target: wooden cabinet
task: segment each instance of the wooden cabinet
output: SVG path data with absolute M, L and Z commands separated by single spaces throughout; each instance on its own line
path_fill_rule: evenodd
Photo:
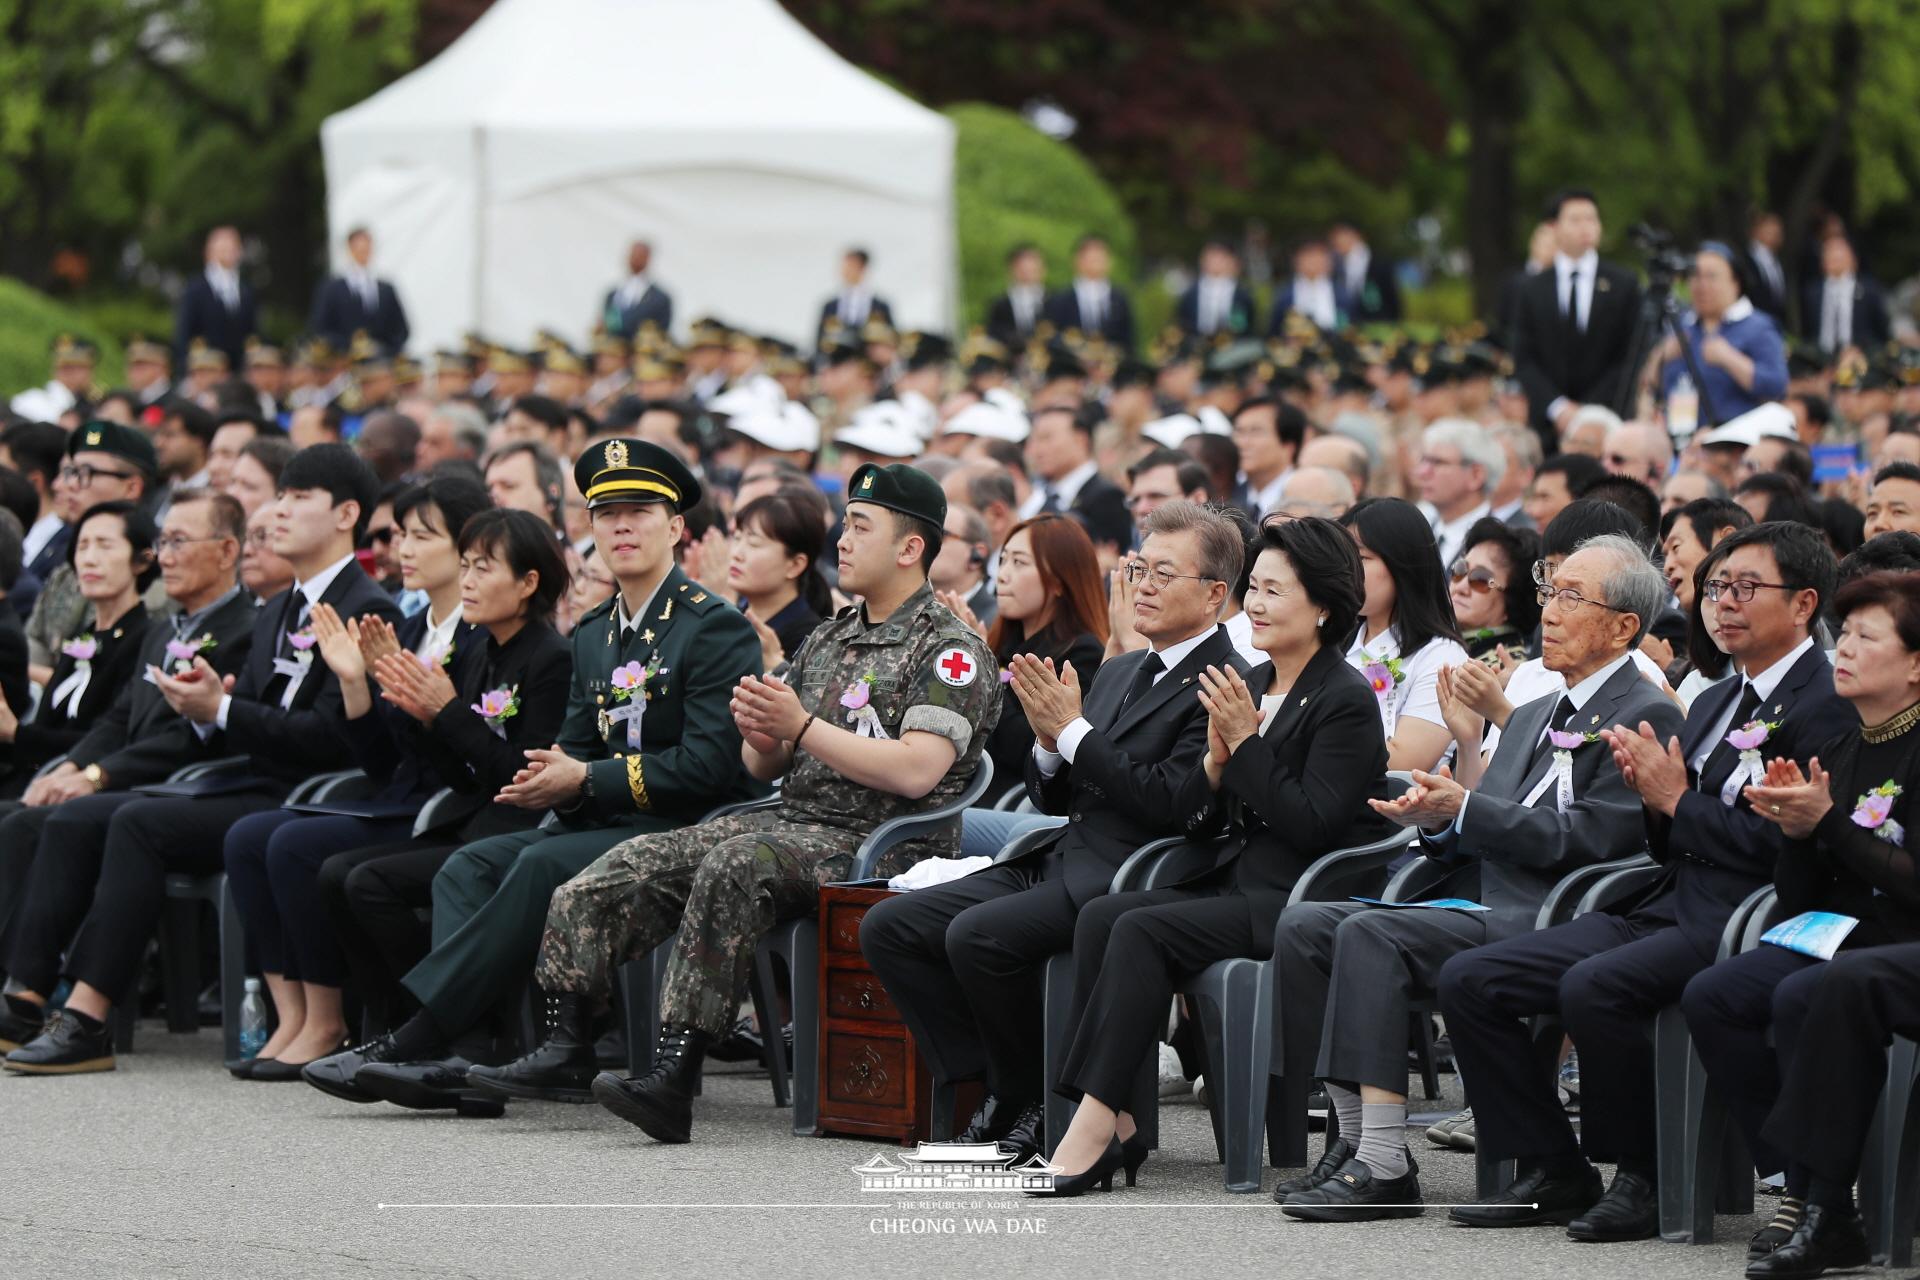
M 933 1082 L 929 1070 L 880 981 L 867 966 L 859 947 L 859 922 L 873 906 L 895 894 L 880 888 L 828 885 L 820 891 L 819 975 L 821 1029 L 819 1074 L 820 1090 L 818 1133 L 886 1137 L 908 1147 L 929 1137 Z M 964 1119 L 976 1104 L 980 1085 L 961 1084 L 962 1096 L 956 1114 Z

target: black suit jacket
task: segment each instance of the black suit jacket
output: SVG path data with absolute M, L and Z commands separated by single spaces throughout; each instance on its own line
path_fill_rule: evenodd
M 66 563 L 68 547 L 73 537 L 73 526 L 69 524 L 61 527 L 47 542 L 36 556 L 26 565 L 26 569 L 32 573 L 43 583 L 57 568 Z
M 1120 706 L 1147 651 L 1136 650 L 1107 661 L 1087 694 L 1082 713 L 1092 728 L 1080 741 L 1073 760 L 1045 779 L 1030 752 L 1024 769 L 1029 793 L 1042 812 L 1068 815 L 1068 823 L 1017 861 L 1042 858 L 1044 879 L 1061 878 L 1077 906 L 1105 893 L 1121 863 L 1139 844 L 1182 832 L 1182 816 L 1176 804 L 1187 773 L 1198 768 L 1206 748 L 1207 716 L 1197 697 L 1199 672 L 1208 665 L 1244 668 L 1223 628 L 1217 625 L 1211 635 L 1123 711 Z
M 1225 322 L 1213 332 L 1240 336 L 1250 333 L 1254 326 L 1257 314 L 1253 297 L 1243 283 L 1235 281 L 1231 301 Z M 1187 334 L 1197 333 L 1199 329 L 1199 304 L 1200 284 L 1196 281 L 1183 292 L 1177 301 L 1175 315 L 1177 325 Z
M 376 800 L 423 802 L 443 785 L 417 742 L 408 734 L 408 726 L 418 723 L 379 697 L 376 678 L 368 681 L 375 700 L 368 714 L 356 719 L 342 719 L 338 728 L 358 767 L 376 784 Z M 412 655 L 418 648 L 430 627 L 427 608 L 404 618 L 394 627 L 399 648 Z M 484 641 L 484 635 L 471 625 L 462 623 L 453 633 L 449 663 Z
M 1553 768 L 1553 749 L 1541 736 L 1561 699 L 1558 694 L 1530 701 L 1514 711 L 1486 772 L 1470 799 L 1458 834 L 1450 827 L 1437 835 L 1422 835 L 1422 849 L 1442 861 L 1461 863 L 1422 897 L 1469 897 L 1487 907 L 1486 924 L 1489 941 L 1530 931 L 1541 903 L 1559 879 L 1582 866 L 1632 856 L 1646 847 L 1639 797 L 1626 785 L 1603 739 L 1590 740 L 1572 751 L 1572 804 L 1559 808 L 1552 783 L 1529 805 L 1523 802 Z M 1571 732 L 1594 733 L 1617 724 L 1650 723 L 1663 740 L 1681 726 L 1679 707 L 1628 662 L 1604 682 L 1570 723 Z
M 58 651 L 46 692 L 33 719 L 20 724 L 8 754 L 14 770 L 32 772 L 79 742 L 99 719 L 105 715 L 125 686 L 136 679 L 147 633 L 154 628 L 166 629 L 138 602 L 109 632 L 94 632 L 90 605 L 78 634 L 93 635 L 99 647 L 91 663 L 91 673 L 75 713 L 71 715 L 52 696 L 77 669 L 77 660 Z
M 1228 758 L 1217 793 L 1209 788 L 1204 768 L 1196 767 L 1182 779 L 1175 804 L 1190 838 L 1229 837 L 1218 845 L 1213 865 L 1188 881 L 1224 876 L 1267 917 L 1269 931 L 1299 875 L 1321 855 L 1384 835 L 1389 825 L 1364 803 L 1368 797 L 1383 797 L 1388 758 L 1377 699 L 1369 683 L 1334 646 L 1322 646 L 1308 662 L 1272 718 Z M 1261 663 L 1245 677 L 1257 701 L 1272 680 L 1272 663 Z
M 1890 314 L 1884 291 L 1876 280 L 1862 274 L 1856 275 L 1853 295 L 1851 345 L 1871 353 L 1886 345 L 1892 337 Z M 1821 336 L 1824 277 L 1816 274 L 1802 289 L 1801 334 L 1808 342 L 1818 343 Z
M 816 348 L 826 333 L 830 321 L 839 320 L 840 295 L 837 293 L 823 304 L 816 331 Z M 877 319 L 889 325 L 893 323 L 890 303 L 877 295 L 871 295 L 866 316 L 862 318 L 861 324 Z
M 1045 297 L 1033 315 L 1033 323 L 1023 328 L 1020 324 L 1010 293 L 1002 291 L 989 305 L 985 322 L 987 335 L 1017 354 L 1032 336 L 1033 326 L 1045 317 Z
M 291 587 L 267 602 L 257 613 L 250 652 L 234 686 L 226 728 L 209 736 L 214 754 L 249 755 L 252 774 L 283 787 L 328 770 L 356 767 L 340 728 L 344 712 L 338 682 L 316 652 L 289 708 L 279 706 L 287 678 L 275 674 L 274 659 L 293 655 L 284 638 L 297 619 L 301 601 Z M 353 561 L 345 566 L 320 597 L 337 611 L 343 620 L 374 613 L 397 627 L 403 622 L 396 603 Z
M 348 350 L 355 332 L 364 331 L 390 353 L 403 349 L 410 335 L 410 327 L 403 306 L 393 285 L 384 279 L 376 282 L 376 307 L 370 313 L 363 299 L 346 278 L 337 276 L 324 281 L 315 292 L 308 329 L 342 351 Z
M 1336 258 L 1333 275 L 1344 285 L 1349 303 L 1349 315 L 1354 323 L 1397 322 L 1403 313 L 1396 275 L 1391 261 L 1376 253 L 1370 253 L 1362 289 L 1357 294 L 1348 282 L 1346 266 L 1342 259 Z
M 239 302 L 237 310 L 229 310 L 202 272 L 190 281 L 181 295 L 176 312 L 174 350 L 175 369 L 185 370 L 188 351 L 194 339 L 200 339 L 210 348 L 224 352 L 229 359 L 231 371 L 236 377 L 244 370 L 245 340 L 258 331 L 256 294 L 243 279 L 238 286 Z
M 1027 760 L 1031 757 L 1035 736 L 1022 703 L 1009 692 L 1002 698 L 1000 715 L 988 738 L 986 752 L 993 759 L 996 781 L 1023 778 Z M 1056 671 L 1067 665 L 1073 667 L 1083 690 L 1090 691 L 1103 659 L 1104 645 L 1093 633 L 1084 633 L 1063 641 L 1044 635 L 1025 642 L 1005 644 L 997 657 L 1003 669 L 1017 652 L 1052 658 Z
M 1771 879 L 1784 839 L 1779 827 L 1755 815 L 1743 793 L 1730 805 L 1721 804 L 1720 791 L 1737 766 L 1739 753 L 1721 740 L 1697 775 L 1689 762 L 1689 789 L 1680 799 L 1672 818 L 1646 810 L 1650 852 L 1667 870 L 1649 891 L 1615 909 L 1679 925 L 1704 956 L 1714 955 L 1722 931 L 1735 906 Z M 1817 644 L 1801 656 L 1754 715 L 1778 725 L 1761 749 L 1763 758 L 1787 757 L 1804 766 L 1821 747 L 1859 724 L 1856 712 L 1833 692 L 1831 664 Z M 1690 762 L 1731 704 L 1739 701 L 1745 681 L 1731 678 L 1703 692 L 1693 703 L 1680 738 L 1683 756 Z
M 1784 263 L 1779 263 L 1782 274 L 1781 288 L 1777 290 L 1749 251 L 1742 251 L 1741 256 L 1744 293 L 1755 308 L 1774 317 L 1784 334 L 1787 327 L 1787 286 Z
M 147 667 L 173 668 L 165 647 L 174 637 L 168 619 L 155 618 L 140 649 L 138 668 L 110 707 L 66 754 L 76 768 L 98 763 L 112 788 L 121 789 L 161 781 L 179 768 L 205 755 L 205 746 L 186 722 L 169 708 L 157 685 L 144 677 Z M 207 617 L 189 641 L 210 634 L 214 644 L 201 652 L 220 676 L 237 675 L 245 662 L 253 641 L 253 628 L 257 610 L 250 593 L 243 589 Z
M 1561 311 L 1557 271 L 1550 265 L 1527 279 L 1518 290 L 1512 336 L 1516 373 L 1527 394 L 1531 422 L 1549 454 L 1557 452 L 1557 434 L 1548 416 L 1548 405 L 1563 396 L 1575 402 L 1605 404 L 1618 408 L 1623 386 L 1630 377 L 1626 364 L 1642 292 L 1638 278 L 1632 270 L 1601 260 L 1596 273 L 1586 330 L 1571 337 Z
M 29 663 L 29 649 L 22 616 L 12 609 L 0 608 L 0 691 L 10 708 L 25 709 L 32 703 L 27 670 Z
M 382 796 L 424 798 L 434 790 L 450 786 L 457 795 L 441 809 L 436 831 L 458 831 L 463 840 L 534 826 L 542 814 L 493 802 L 496 795 L 525 764 L 525 750 L 554 744 L 563 721 L 572 679 L 572 654 L 569 642 L 544 623 L 526 625 L 503 646 L 496 646 L 486 631 L 466 625 L 458 629 L 448 671 L 457 694 L 427 726 L 380 699 L 371 713 L 345 722 L 345 731 L 363 770 L 383 785 Z M 501 738 L 473 708 L 487 691 L 513 689 L 520 709 L 505 720 Z
M 1125 291 L 1109 281 L 1107 305 L 1099 327 L 1100 334 L 1113 344 L 1129 352 L 1133 349 L 1135 338 L 1134 320 L 1129 299 Z M 1077 295 L 1070 285 L 1054 293 L 1046 299 L 1041 312 L 1057 331 L 1078 330 L 1084 334 L 1089 331 L 1081 317 Z
M 602 311 L 608 334 L 631 338 L 638 334 L 643 324 L 652 321 L 664 335 L 671 330 L 673 310 L 672 297 L 657 285 L 650 283 L 640 299 L 630 306 L 622 306 L 618 300 L 619 288 L 610 289 L 605 296 Z

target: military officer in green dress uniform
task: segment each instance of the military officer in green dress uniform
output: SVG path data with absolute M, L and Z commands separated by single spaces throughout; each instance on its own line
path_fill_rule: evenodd
M 553 814 L 549 825 L 467 844 L 449 858 L 433 880 L 433 950 L 402 980 L 423 1011 L 387 1037 L 309 1065 L 304 1077 L 318 1089 L 354 1100 L 498 1114 L 498 1101 L 475 1099 L 465 1085 L 466 1061 L 452 1055 L 453 1042 L 517 992 L 535 957 L 551 893 L 612 847 L 637 835 L 679 829 L 719 806 L 766 793 L 742 766 L 740 733 L 728 706 L 735 685 L 761 671 L 760 643 L 736 607 L 690 580 L 673 561 L 685 510 L 700 501 L 701 485 L 680 459 L 659 445 L 618 438 L 588 448 L 575 465 L 575 479 L 588 505 L 597 552 L 618 581 L 616 594 L 581 618 L 572 635 L 574 678 L 559 742 L 551 749 L 530 751 L 528 763 L 497 801 Z
M 815 630 L 782 678 L 747 676 L 732 700 L 746 767 L 760 780 L 784 779 L 779 807 L 623 841 L 553 894 L 535 977 L 549 1004 L 548 1039 L 536 1051 L 502 1068 L 474 1068 L 470 1080 L 483 1092 L 508 1097 L 555 1097 L 590 1087 L 593 1098 L 663 1142 L 687 1142 L 701 1053 L 729 1027 L 744 992 L 757 940 L 779 921 L 815 912 L 819 885 L 848 877 L 858 845 L 881 822 L 951 803 L 971 779 L 1000 706 L 998 671 L 983 640 L 933 597 L 926 572 L 939 548 L 946 501 L 937 481 L 909 465 L 866 465 L 853 474 L 839 552 L 842 587 L 863 599 Z M 617 966 L 676 937 L 662 989 L 658 1048 L 651 1071 L 632 1080 L 596 1070 L 589 1019 L 611 997 Z M 890 875 L 926 854 L 956 854 L 958 821 L 914 847 L 903 843 L 877 871 Z

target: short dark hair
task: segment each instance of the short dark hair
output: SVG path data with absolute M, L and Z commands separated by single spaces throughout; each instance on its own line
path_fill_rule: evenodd
M 789 555 L 803 555 L 808 563 L 795 584 L 801 598 L 814 613 L 823 617 L 832 612 L 831 591 L 823 575 L 821 562 L 826 550 L 826 526 L 820 516 L 820 509 L 793 496 L 799 490 L 796 485 L 753 499 L 734 514 L 734 530 L 755 528 L 782 546 Z
M 1409 657 L 1436 638 L 1460 640 L 1433 530 L 1418 508 L 1401 498 L 1377 497 L 1360 501 L 1339 518 L 1339 523 L 1350 530 L 1385 565 L 1396 589 L 1392 625 L 1397 628 L 1401 652 Z
M 23 526 L 11 510 L 0 509 L 0 592 L 12 591 L 24 569 Z
M 533 572 L 538 574 L 537 586 L 526 604 L 528 620 L 545 623 L 551 620 L 558 602 L 570 588 L 571 576 L 551 526 L 533 514 L 516 508 L 487 507 L 468 516 L 457 532 L 457 549 L 462 556 L 477 548 L 490 555 L 504 559 L 516 579 Z
M 1799 401 L 1810 424 L 1823 428 L 1830 424 L 1832 420 L 1831 404 L 1826 397 L 1811 391 L 1790 393 L 1785 399 L 1791 401 Z
M 1093 431 L 1093 426 L 1087 422 L 1082 414 L 1074 408 L 1066 405 L 1055 404 L 1042 407 L 1034 411 L 1030 420 L 1035 426 L 1042 417 L 1058 414 L 1063 414 L 1067 416 L 1073 429 L 1081 435 L 1091 438 Z
M 1637 519 L 1623 508 L 1613 503 L 1581 498 L 1571 503 L 1556 516 L 1542 533 L 1541 557 L 1546 558 L 1571 555 L 1583 543 L 1593 537 L 1611 534 L 1623 535 L 1644 542 L 1644 535 Z
M 1701 498 L 1689 502 L 1664 516 L 1661 525 L 1662 541 L 1679 520 L 1685 520 L 1699 545 L 1704 549 L 1711 549 L 1714 544 L 1714 535 L 1722 528 L 1742 529 L 1754 524 L 1752 516 L 1737 503 L 1729 499 L 1713 498 Z
M 1096 232 L 1084 232 L 1075 239 L 1073 250 L 1075 256 L 1088 246 L 1096 244 L 1104 248 L 1110 247 L 1107 239 L 1103 234 Z
M 506 444 L 486 455 L 481 464 L 483 476 L 500 462 L 521 454 L 528 456 L 535 471 L 536 481 L 547 498 L 551 520 L 557 522 L 560 517 L 563 494 L 560 463 L 556 455 L 542 443 L 522 440 Z
M 1817 594 L 1815 615 L 1833 599 L 1838 569 L 1837 560 L 1819 530 L 1804 524 L 1777 521 L 1758 523 L 1729 535 L 1713 548 L 1711 559 L 1720 564 L 1735 551 L 1748 546 L 1765 546 L 1773 555 L 1779 572 L 1780 584 L 1794 591 L 1811 590 Z
M 1920 651 L 1920 580 L 1910 573 L 1882 571 L 1856 578 L 1840 589 L 1834 600 L 1834 615 L 1843 621 L 1853 612 L 1870 607 L 1883 607 L 1891 615 L 1902 644 L 1909 652 Z
M 39 517 L 40 499 L 31 482 L 18 471 L 0 468 L 0 508 L 12 513 L 20 523 L 23 531 L 32 527 Z
M 862 247 L 851 247 L 846 250 L 843 256 L 857 259 L 863 267 L 870 265 L 871 256 L 868 250 Z
M 188 399 L 173 397 L 164 401 L 162 407 L 163 420 L 178 420 L 185 431 L 203 445 L 210 445 L 217 429 L 216 418 L 198 404 Z
M 158 535 L 154 520 L 139 502 L 126 500 L 116 500 L 96 504 L 85 510 L 73 525 L 74 537 L 69 540 L 65 560 L 69 568 L 74 568 L 80 532 L 88 522 L 97 517 L 113 516 L 121 519 L 125 535 L 131 546 L 137 588 L 143 592 L 158 578 L 160 572 L 154 550 Z M 139 565 L 143 555 L 147 558 L 143 568 Z
M 396 527 L 402 524 L 408 515 L 419 511 L 423 522 L 431 528 L 433 522 L 426 516 L 429 510 L 435 511 L 445 527 L 441 530 L 452 541 L 457 541 L 461 532 L 472 517 L 494 506 L 485 487 L 458 476 L 439 476 L 405 488 L 393 498 L 393 521 Z
M 1354 538 L 1339 524 L 1329 519 L 1311 516 L 1290 520 L 1270 520 L 1261 527 L 1262 550 L 1273 549 L 1284 554 L 1311 603 L 1327 610 L 1328 618 L 1318 637 L 1322 646 L 1345 646 L 1357 622 L 1365 597 L 1363 569 Z
M 1833 497 L 1817 502 L 1818 524 L 1836 555 L 1846 556 L 1861 546 L 1865 535 L 1865 514 L 1843 498 Z
M 893 519 L 896 538 L 901 539 L 916 535 L 921 536 L 925 541 L 920 559 L 920 566 L 923 572 L 930 572 L 931 566 L 938 555 L 944 538 L 944 529 L 932 522 L 896 509 L 887 508 Z
M 1160 447 L 1145 455 L 1129 466 L 1126 473 L 1130 482 L 1148 471 L 1169 466 L 1175 468 L 1179 488 L 1183 497 L 1196 491 L 1205 494 L 1208 501 L 1214 500 L 1217 495 L 1213 494 L 1211 479 L 1206 467 L 1181 450 Z
M 173 497 L 168 510 L 175 510 L 198 504 L 209 506 L 208 523 L 216 537 L 229 537 L 241 544 L 245 543 L 247 516 L 239 501 L 229 494 L 203 486 L 180 492 Z
M 56 424 L 20 421 L 8 426 L 0 434 L 0 446 L 6 449 L 18 472 L 41 474 L 50 489 L 63 462 L 68 433 Z
M 1550 222 L 1557 221 L 1565 204 L 1577 200 L 1584 200 L 1598 208 L 1598 199 L 1590 188 L 1578 186 L 1568 186 L 1558 190 L 1549 197 L 1544 205 L 1542 214 L 1543 220 Z
M 1015 243 L 1008 251 L 1005 258 L 1006 265 L 1010 265 L 1021 257 L 1030 254 L 1037 254 L 1041 252 L 1037 245 L 1029 241 Z
M 1309 423 L 1305 413 L 1294 404 L 1269 396 L 1255 396 L 1241 403 L 1233 412 L 1232 421 L 1237 423 L 1238 418 L 1254 408 L 1273 407 L 1276 411 L 1275 428 L 1278 441 L 1297 450 L 1304 441 Z
M 1591 455 L 1575 453 L 1560 453 L 1545 458 L 1535 470 L 1535 477 L 1555 473 L 1563 475 L 1565 487 L 1570 495 L 1577 497 L 1585 487 L 1607 474 L 1604 465 Z
M 379 493 L 379 481 L 370 467 L 350 446 L 336 443 L 319 443 L 301 450 L 288 459 L 277 480 L 276 490 L 323 490 L 328 493 L 334 508 L 352 500 L 359 508 L 353 531 L 353 539 L 356 546 L 363 540 Z M 249 452 L 263 442 L 257 440 L 249 445 Z
M 241 450 L 240 457 L 251 458 L 265 470 L 277 487 L 285 467 L 296 451 L 289 437 L 284 434 L 259 434 Z
M 1870 573 L 1885 571 L 1920 571 L 1920 535 L 1905 530 L 1891 530 L 1867 540 L 1840 561 L 1838 568 L 1838 581 L 1845 583 Z
M 1872 484 L 1876 485 L 1890 479 L 1920 483 L 1920 465 L 1904 461 L 1894 461 L 1882 467 L 1873 474 Z M 0 443 L 4 443 L 4 437 L 0 435 Z
M 1497 546 L 1508 565 L 1507 582 L 1503 592 L 1507 624 L 1529 636 L 1538 623 L 1541 611 L 1532 576 L 1532 566 L 1540 557 L 1540 538 L 1537 532 L 1509 525 L 1497 516 L 1485 516 L 1470 526 L 1461 544 L 1460 556 L 1482 543 Z
M 1813 464 L 1811 452 L 1807 446 L 1799 441 L 1781 439 L 1784 450 L 1776 466 L 1771 469 L 1771 473 L 1788 476 L 1803 486 L 1811 486 L 1813 481 Z
M 1768 500 L 1761 522 L 1789 522 L 1817 524 L 1818 514 L 1799 481 L 1781 472 L 1759 472 L 1746 477 L 1736 486 L 1735 494 L 1764 493 Z
M 1660 522 L 1660 499 L 1650 486 L 1631 477 L 1608 474 L 1584 486 L 1578 493 L 1578 497 L 1607 503 L 1620 508 L 1634 518 L 1637 529 L 1623 532 L 1640 542 L 1643 550 L 1651 550 Z
M 533 418 L 549 431 L 565 430 L 568 420 L 567 409 L 559 402 L 543 395 L 527 394 L 515 398 L 510 408 Z

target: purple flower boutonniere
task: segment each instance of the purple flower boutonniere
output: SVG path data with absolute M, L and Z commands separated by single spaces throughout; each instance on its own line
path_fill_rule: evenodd
M 505 722 L 518 713 L 520 706 L 515 685 L 496 689 L 483 693 L 478 703 L 470 704 L 470 710 L 481 716 L 491 730 L 504 739 L 505 735 Z
M 1904 830 L 1901 824 L 1890 816 L 1894 800 L 1903 793 L 1903 788 L 1893 780 L 1888 780 L 1859 797 L 1850 818 L 1856 825 L 1874 832 L 1877 837 L 1900 847 L 1904 847 Z
M 205 633 L 196 639 L 186 640 L 171 640 L 167 642 L 166 653 L 171 662 L 171 670 L 178 675 L 192 670 L 195 657 L 216 647 L 216 642 L 210 633 Z

